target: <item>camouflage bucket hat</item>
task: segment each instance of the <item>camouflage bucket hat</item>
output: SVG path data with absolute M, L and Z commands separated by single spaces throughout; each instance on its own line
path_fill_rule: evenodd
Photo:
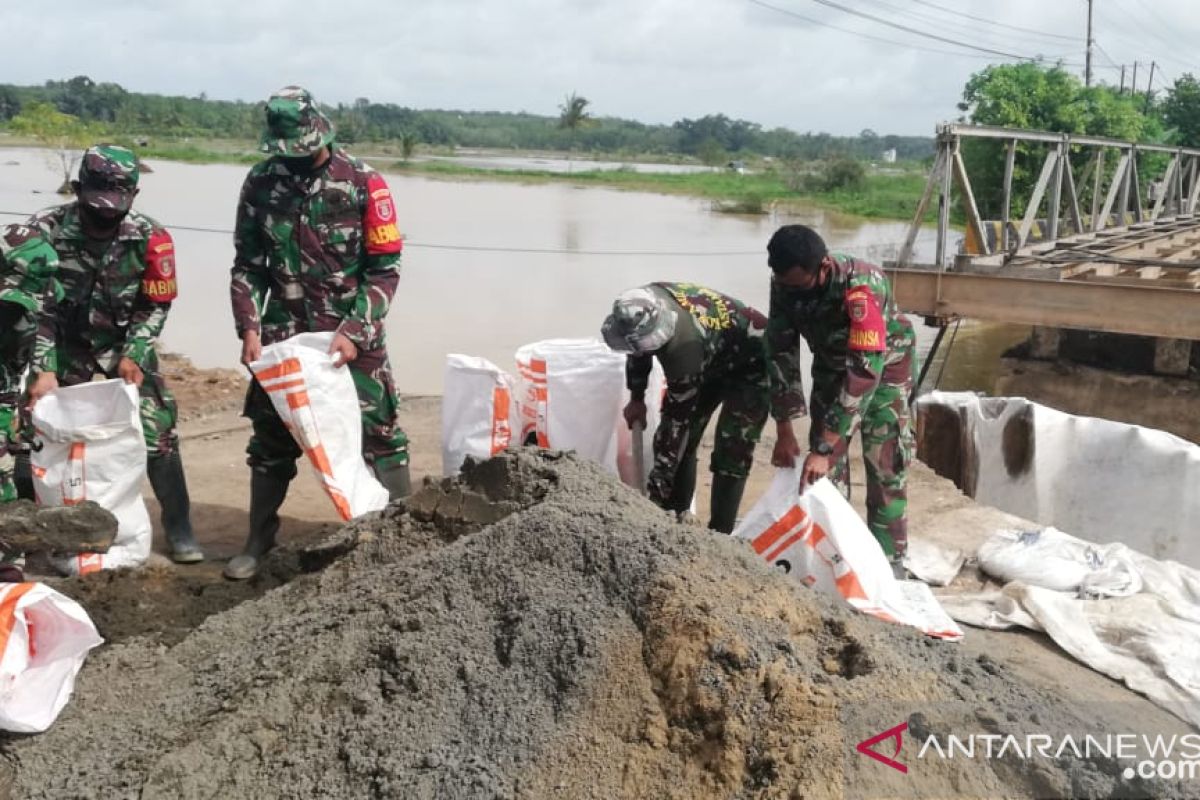
M 98 144 L 86 150 L 81 161 L 79 173 L 80 191 L 80 200 L 95 209 L 109 209 L 126 212 L 131 208 L 140 173 L 136 155 L 129 149 L 119 146 L 107 144 Z
M 604 321 L 601 331 L 602 337 L 611 349 L 640 355 L 654 352 L 662 348 L 674 335 L 676 316 L 666 302 L 646 286 L 624 291 L 614 302 L 612 313 Z
M 278 91 L 269 98 L 265 109 L 266 123 L 260 142 L 260 150 L 266 154 L 299 157 L 310 155 L 332 142 L 334 135 L 333 124 L 317 107 L 310 93 L 301 87 L 289 86 Z

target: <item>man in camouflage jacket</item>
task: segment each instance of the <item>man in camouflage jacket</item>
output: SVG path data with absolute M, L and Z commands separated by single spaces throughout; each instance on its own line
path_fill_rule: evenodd
M 271 156 L 251 169 L 244 183 L 238 204 L 231 286 L 232 308 L 238 335 L 243 340 L 242 359 L 247 365 L 261 356 L 261 347 L 303 332 L 336 332 L 332 349 L 339 363 L 348 363 L 357 390 L 362 416 L 364 456 L 393 498 L 409 494 L 408 439 L 397 422 L 398 400 L 386 349 L 384 323 L 398 280 L 402 244 L 393 199 L 382 176 L 335 144 L 333 127 L 305 89 L 289 85 L 268 99 L 261 149 Z M 245 406 L 254 428 L 247 450 L 252 470 L 250 532 L 244 552 L 228 564 L 225 575 L 236 580 L 253 576 L 263 555 L 272 547 L 279 524 L 278 513 L 302 452 L 280 420 L 264 391 L 253 383 Z
M 813 483 L 827 474 L 849 495 L 848 446 L 855 429 L 861 424 L 867 483 L 868 525 L 900 575 L 907 546 L 907 470 L 913 454 L 913 437 L 908 399 L 913 385 L 916 364 L 915 336 L 911 323 L 897 311 L 890 282 L 879 267 L 842 255 L 830 255 L 818 233 L 800 224 L 781 227 L 768 243 L 769 265 L 773 272 L 766 344 L 771 387 L 771 409 L 779 434 L 772 462 L 791 467 L 800 451 L 790 420 L 806 413 L 798 346 L 801 335 L 813 353 L 810 451 L 803 464 L 802 482 Z
M 72 183 L 77 199 L 38 214 L 28 223 L 57 253 L 59 264 L 54 276 L 62 293 L 56 307 L 40 314 L 34 349 L 34 367 L 39 373 L 29 391 L 33 403 L 60 384 L 73 385 L 91 381 L 95 375 L 122 379 L 138 387 L 142 427 L 148 452 L 147 473 L 162 510 L 162 524 L 174 561 L 188 563 L 204 560 L 192 532 L 189 497 L 176 432 L 177 406 L 160 373 L 155 346 L 177 292 L 174 243 L 168 231 L 152 219 L 131 209 L 140 175 L 136 156 L 128 149 L 112 145 L 97 145 L 84 152 L 78 179 Z
M 19 484 L 16 478 L 17 457 L 24 452 L 20 404 L 23 376 L 30 364 L 38 317 L 46 309 L 52 309 L 55 301 L 53 275 L 58 263 L 56 254 L 35 230 L 23 225 L 9 225 L 0 230 L 0 503 L 15 501 L 19 495 L 32 499 L 30 488 Z M 0 582 L 23 580 L 20 566 L 21 554 L 0 552 Z M 34 364 L 34 371 L 45 369 L 44 364 Z
M 757 443 L 768 414 L 768 382 L 762 337 L 767 321 L 760 312 L 724 294 L 691 283 L 655 283 L 624 292 L 614 303 L 613 312 L 602 325 L 602 334 L 611 348 L 628 353 L 625 379 L 632 398 L 623 413 L 630 427 L 646 425 L 645 397 L 654 356 L 658 358 L 668 384 L 654 441 L 654 466 L 648 478 L 648 497 L 663 508 L 682 514 L 690 508 L 696 483 L 697 447 L 715 409 L 721 405 L 711 463 L 713 479 L 709 528 L 727 533 L 732 532 Z

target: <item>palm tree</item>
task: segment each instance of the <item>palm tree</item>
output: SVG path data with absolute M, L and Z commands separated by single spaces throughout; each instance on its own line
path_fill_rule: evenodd
M 571 146 L 568 152 L 568 172 L 571 168 L 571 155 L 574 148 L 578 130 L 590 124 L 592 120 L 587 110 L 589 100 L 572 92 L 565 99 L 560 108 L 559 127 L 571 131 Z

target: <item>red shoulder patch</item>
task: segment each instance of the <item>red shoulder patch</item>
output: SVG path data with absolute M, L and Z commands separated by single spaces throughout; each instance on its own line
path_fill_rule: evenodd
M 366 209 L 363 222 L 367 253 L 373 255 L 398 253 L 402 251 L 402 240 L 396 224 L 396 215 L 393 198 L 385 180 L 377 173 L 371 173 L 368 179 Z
M 886 326 L 876 297 L 868 286 L 856 286 L 848 290 L 845 299 L 846 308 L 850 319 L 850 325 L 848 343 L 849 349 L 860 351 L 882 351 L 886 349 Z
M 147 298 L 155 302 L 170 302 L 177 297 L 177 280 L 175 264 L 175 251 L 172 238 L 166 230 L 158 229 L 153 232 L 147 244 L 146 255 L 146 266 L 142 279 L 142 291 Z

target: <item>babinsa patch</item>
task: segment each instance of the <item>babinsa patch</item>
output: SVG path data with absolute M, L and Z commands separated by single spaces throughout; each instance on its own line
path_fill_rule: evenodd
M 845 302 L 850 321 L 848 345 L 851 350 L 866 351 L 882 351 L 886 349 L 886 327 L 877 299 L 871 289 L 865 286 L 853 287 L 847 292 Z

